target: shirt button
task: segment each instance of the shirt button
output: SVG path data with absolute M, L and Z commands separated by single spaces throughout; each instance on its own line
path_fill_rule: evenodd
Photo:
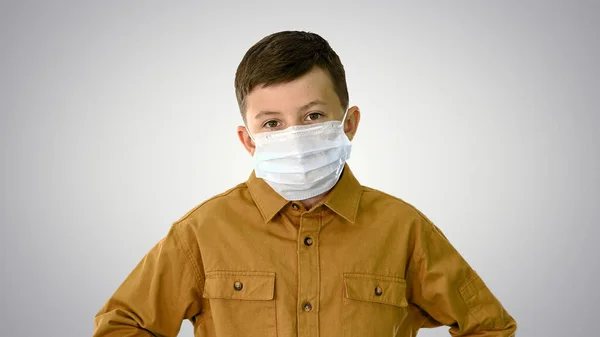
M 303 310 L 306 312 L 310 312 L 312 309 L 312 305 L 308 302 L 306 302 L 303 306 Z
M 240 282 L 238 281 L 234 283 L 234 288 L 237 292 L 238 291 L 242 290 L 243 286 L 244 285 Z
M 313 243 L 313 241 L 310 237 L 306 237 L 304 240 L 304 244 L 307 246 L 311 246 Z
M 299 210 L 300 208 L 300 206 L 296 203 L 292 203 L 292 208 L 295 210 Z
M 375 289 L 375 295 L 380 296 L 382 295 L 383 291 L 381 287 L 379 286 L 378 285 Z

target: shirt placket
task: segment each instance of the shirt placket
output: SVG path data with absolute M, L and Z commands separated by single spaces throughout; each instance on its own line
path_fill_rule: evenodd
M 319 237 L 321 221 L 321 214 L 305 214 L 300 217 L 300 223 L 298 239 L 298 312 L 298 337 L 315 337 L 319 336 L 319 323 L 318 319 L 320 294 L 319 295 L 320 285 L 319 248 Z

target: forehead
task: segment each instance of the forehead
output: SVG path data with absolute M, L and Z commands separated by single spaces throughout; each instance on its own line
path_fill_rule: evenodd
M 295 113 L 298 108 L 313 100 L 320 100 L 325 101 L 327 105 L 337 109 L 341 107 L 339 100 L 335 92 L 333 84 L 327 72 L 316 66 L 308 73 L 290 82 L 273 85 L 265 87 L 258 86 L 251 91 L 246 97 L 246 113 L 248 118 L 251 118 L 261 111 L 274 111 L 284 113 L 291 112 Z

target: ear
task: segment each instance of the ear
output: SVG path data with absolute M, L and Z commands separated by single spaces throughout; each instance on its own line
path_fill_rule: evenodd
M 248 133 L 248 131 L 245 126 L 238 126 L 237 129 L 237 134 L 240 141 L 245 148 L 248 153 L 252 155 L 254 154 L 255 149 L 255 145 Z
M 356 133 L 360 120 L 360 111 L 358 107 L 356 106 L 352 106 L 348 111 L 346 120 L 344 124 L 344 131 L 349 139 L 350 140 L 352 141 Z

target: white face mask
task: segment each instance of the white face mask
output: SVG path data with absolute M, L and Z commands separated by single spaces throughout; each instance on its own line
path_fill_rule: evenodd
M 297 126 L 291 126 L 283 130 L 259 133 L 251 137 L 254 141 L 256 146 L 253 158 L 255 172 L 257 177 L 261 178 L 286 200 L 305 200 L 329 191 L 337 182 L 342 172 L 345 162 L 350 158 L 351 144 L 343 129 L 346 113 L 341 121 L 333 121 Z

